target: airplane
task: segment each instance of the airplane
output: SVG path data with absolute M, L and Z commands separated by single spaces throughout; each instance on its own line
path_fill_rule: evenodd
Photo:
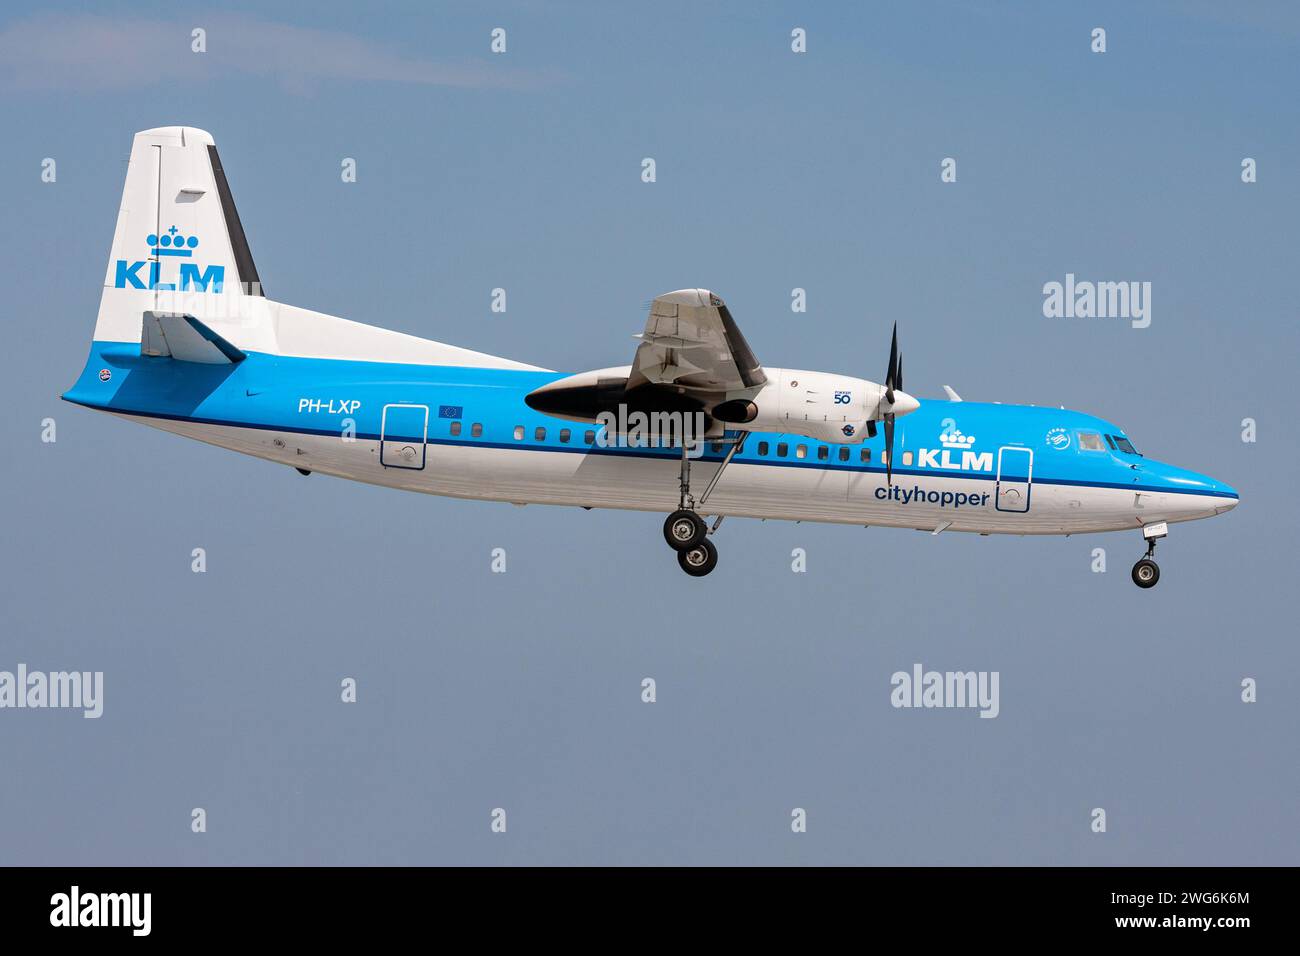
M 1238 493 L 1226 483 L 1142 456 L 1122 428 L 1098 417 L 1059 408 L 964 401 L 946 385 L 946 399 L 918 399 L 903 391 L 903 364 L 895 325 L 884 383 L 828 372 L 763 366 L 722 299 L 706 289 L 684 289 L 655 297 L 630 365 L 566 374 L 288 305 L 266 297 L 212 136 L 197 128 L 172 126 L 135 134 L 90 353 L 83 371 L 64 400 L 299 470 L 456 498 L 668 513 L 663 534 L 687 575 L 705 577 L 719 562 L 713 539 L 727 516 L 989 534 L 1056 535 L 1139 530 L 1147 544 L 1130 577 L 1140 588 L 1152 588 L 1161 576 L 1153 552 L 1172 524 L 1220 515 L 1238 505 Z

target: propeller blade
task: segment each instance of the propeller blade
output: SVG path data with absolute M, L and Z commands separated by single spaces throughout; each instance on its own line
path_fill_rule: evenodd
M 897 325 L 895 321 L 893 329 L 889 361 L 886 378 L 886 400 L 892 405 L 894 401 L 894 388 L 898 387 L 897 376 L 898 356 Z
M 904 390 L 903 377 L 903 363 L 901 351 L 899 351 L 896 375 L 895 387 L 900 390 Z
M 892 413 L 887 413 L 884 418 L 885 449 L 887 473 L 887 484 L 892 486 L 893 441 L 894 437 L 895 415 Z

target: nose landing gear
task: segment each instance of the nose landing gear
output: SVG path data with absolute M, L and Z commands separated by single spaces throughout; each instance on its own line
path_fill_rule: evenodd
M 1167 524 L 1162 522 L 1158 524 L 1144 526 L 1142 530 L 1147 542 L 1147 550 L 1145 556 L 1134 564 L 1131 574 L 1132 580 L 1139 588 L 1148 589 L 1153 587 L 1158 583 L 1160 576 L 1160 569 L 1153 559 L 1157 541 L 1167 535 Z

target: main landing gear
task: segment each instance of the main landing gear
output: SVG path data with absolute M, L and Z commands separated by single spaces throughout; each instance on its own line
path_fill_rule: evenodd
M 1154 587 L 1158 583 L 1160 576 L 1160 569 L 1153 559 L 1157 541 L 1167 535 L 1167 524 L 1162 522 L 1158 524 L 1143 527 L 1143 534 L 1147 541 L 1147 549 L 1144 557 L 1133 565 L 1131 574 L 1133 582 L 1140 588 L 1147 589 Z
M 678 563 L 684 572 L 695 577 L 702 577 L 710 573 L 718 563 L 718 551 L 708 537 L 717 531 L 723 519 L 720 515 L 710 527 L 696 510 L 697 504 L 690 491 L 690 469 L 689 446 L 683 441 L 679 487 L 679 508 L 668 516 L 664 524 L 664 538 L 677 553 Z M 745 432 L 733 441 L 727 454 L 700 497 L 698 504 L 703 505 L 731 460 L 744 444 Z

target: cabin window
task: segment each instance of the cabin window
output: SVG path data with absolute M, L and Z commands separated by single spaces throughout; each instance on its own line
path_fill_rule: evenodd
M 459 436 L 461 432 L 462 423 L 459 421 L 452 421 L 450 424 L 450 434 L 453 436 Z
M 516 425 L 514 429 L 513 435 L 515 440 L 522 440 L 524 436 L 524 427 L 521 425 Z
M 584 442 L 588 445 L 594 444 L 595 440 L 595 434 L 594 430 L 586 430 L 584 433 Z
M 1104 451 L 1105 447 L 1102 442 L 1100 433 L 1084 432 L 1079 432 L 1078 435 L 1080 449 L 1088 451 Z
M 758 442 L 757 453 L 760 456 L 767 456 L 769 451 L 769 444 L 765 441 Z
M 902 458 L 902 464 L 905 466 L 911 466 L 913 462 L 913 456 L 912 452 L 908 451 L 903 453 Z
M 569 443 L 571 435 L 571 429 L 565 428 L 560 430 L 559 435 L 559 439 L 561 443 Z
M 818 446 L 817 453 L 818 460 L 825 461 L 829 459 L 829 448 L 826 446 Z
M 850 449 L 841 445 L 838 452 L 839 461 L 846 462 L 850 460 Z
M 803 459 L 807 457 L 807 446 L 801 444 L 796 447 L 796 458 Z
M 776 447 L 776 453 L 777 457 L 787 457 L 788 453 L 788 444 L 784 443 L 778 443 Z
M 862 447 L 860 454 L 860 458 L 861 462 L 868 463 L 871 461 L 871 450 L 866 447 Z
M 483 428 L 482 423 L 472 423 L 471 430 L 471 437 L 477 438 L 482 436 Z
M 546 440 L 546 429 L 543 427 L 537 427 L 534 433 L 536 441 L 541 442 Z

